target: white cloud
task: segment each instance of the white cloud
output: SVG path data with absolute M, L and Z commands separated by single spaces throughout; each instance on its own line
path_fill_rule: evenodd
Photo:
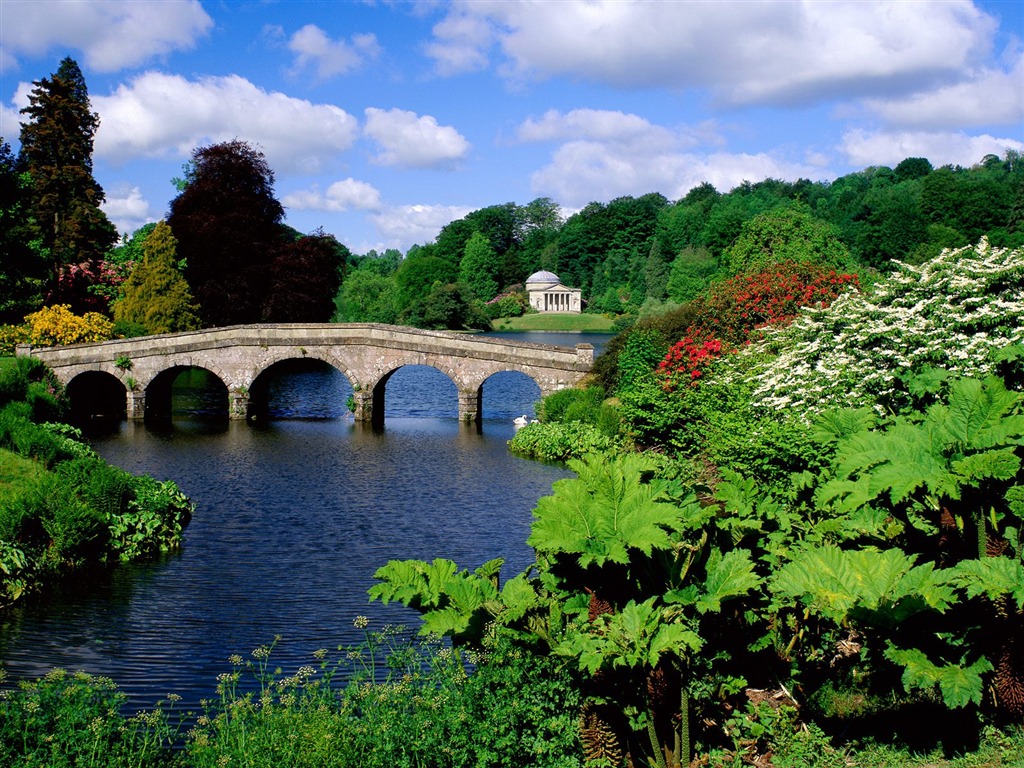
M 1004 155 L 1007 148 L 1024 152 L 1024 142 L 1017 139 L 995 137 L 988 135 L 970 135 L 960 132 L 921 131 L 889 132 L 852 129 L 843 134 L 841 148 L 851 165 L 862 167 L 879 165 L 892 167 L 907 157 L 926 157 L 935 167 L 950 164 L 968 167 L 977 163 L 987 154 Z
M 483 68 L 496 41 L 500 50 L 502 71 L 514 81 L 564 76 L 626 88 L 705 88 L 724 101 L 740 104 L 791 104 L 830 100 L 844 96 L 877 96 L 918 91 L 926 84 L 957 80 L 966 67 L 988 55 L 996 21 L 967 0 L 904 3 L 847 1 L 822 3 L 767 0 L 760 2 L 645 2 L 641 0 L 566 0 L 556 3 L 459 1 L 434 29 L 435 39 L 427 50 L 441 75 Z
M 554 198 L 567 208 L 578 208 L 590 201 L 606 201 L 625 195 L 639 196 L 654 191 L 659 191 L 670 199 L 680 199 L 693 187 L 708 181 L 721 191 L 726 191 L 746 180 L 755 181 L 767 178 L 795 179 L 802 177 L 821 178 L 824 172 L 821 168 L 777 158 L 768 153 L 753 154 L 720 152 L 699 154 L 669 150 L 645 153 L 639 148 L 618 147 L 592 141 L 570 141 L 560 146 L 555 152 L 550 163 L 531 176 L 531 186 L 535 194 Z
M 365 109 L 366 121 L 364 133 L 377 143 L 381 150 L 374 160 L 377 164 L 410 168 L 450 167 L 468 153 L 471 144 L 454 128 L 449 126 L 440 126 L 433 116 L 417 116 L 414 112 L 398 109 L 385 110 L 371 107 Z
M 991 67 L 984 67 L 975 72 L 968 73 L 963 81 L 897 99 L 866 99 L 865 105 L 889 124 L 906 127 L 933 128 L 938 127 L 951 128 L 1006 124 L 1019 126 L 1024 124 L 1024 54 L 1018 54 L 1015 64 L 1006 71 Z
M 323 30 L 312 24 L 308 24 L 292 35 L 288 42 L 288 48 L 295 56 L 294 70 L 298 72 L 310 67 L 315 70 L 318 79 L 326 80 L 336 75 L 346 74 L 360 67 L 366 59 L 376 58 L 380 54 L 381 49 L 374 34 L 364 34 L 352 35 L 351 42 L 330 39 Z
M 7 142 L 13 145 L 17 144 L 21 129 L 19 109 L 21 105 L 16 103 L 11 108 L 0 103 L 0 136 Z
M 117 229 L 119 233 L 130 234 L 143 225 L 161 218 L 159 214 L 155 213 L 149 203 L 144 197 L 138 186 L 120 185 L 106 191 L 106 200 L 101 208 Z
M 324 193 L 317 187 L 289 194 L 283 198 L 282 203 L 286 208 L 298 210 L 314 210 L 336 212 L 345 212 L 353 209 L 375 211 L 382 208 L 380 192 L 370 184 L 351 178 L 332 183 Z
M 81 51 L 86 66 L 100 72 L 112 72 L 139 65 L 153 58 L 178 50 L 188 50 L 212 28 L 213 22 L 198 0 L 180 0 L 176 2 L 125 2 L 121 0 L 35 0 L 31 2 L 3 2 L 3 31 L 4 49 L 1 57 L 5 70 L 21 55 L 42 55 L 59 50 L 62 55 L 69 50 Z
M 550 163 L 533 174 L 531 180 L 534 193 L 555 198 L 566 208 L 577 208 L 593 200 L 605 201 L 624 195 L 640 195 L 657 190 L 671 198 L 680 198 L 695 185 L 708 181 L 724 191 L 745 180 L 759 180 L 766 177 L 787 178 L 823 174 L 819 164 L 793 163 L 765 154 L 731 154 L 723 151 L 698 152 L 696 147 L 704 145 L 721 146 L 722 139 L 710 124 L 672 129 L 654 124 L 637 115 L 605 110 L 577 109 L 566 113 L 550 110 L 539 119 L 528 119 L 518 127 L 517 136 L 522 141 L 561 141 L 554 151 Z
M 418 205 L 392 206 L 370 217 L 384 241 L 383 247 L 394 247 L 405 250 L 414 243 L 424 244 L 435 239 L 441 228 L 452 221 L 462 218 L 474 210 L 468 207 L 437 205 Z
M 92 105 L 102 118 L 95 142 L 95 155 L 116 166 L 140 157 L 189 156 L 194 148 L 206 144 L 241 139 L 261 148 L 274 172 L 314 173 L 329 166 L 354 143 L 358 130 L 357 120 L 340 108 L 327 104 L 315 104 L 277 92 L 268 92 L 237 76 L 202 78 L 193 82 L 179 76 L 147 71 L 109 96 L 92 97 Z
M 435 61 L 435 70 L 441 75 L 446 76 L 485 69 L 488 63 L 486 49 L 493 43 L 494 33 L 489 19 L 469 13 L 455 13 L 448 16 L 434 27 L 433 32 L 438 41 L 425 45 L 425 53 Z

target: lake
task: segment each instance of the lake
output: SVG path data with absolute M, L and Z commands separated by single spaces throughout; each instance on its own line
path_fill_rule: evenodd
M 484 385 L 482 423 L 473 426 L 458 422 L 455 384 L 434 369 L 416 366 L 401 369 L 388 381 L 384 428 L 355 423 L 344 407 L 352 388 L 333 368 L 304 367 L 280 373 L 270 387 L 269 419 L 252 424 L 205 418 L 204 390 L 184 388 L 176 394 L 174 421 L 158 426 L 125 421 L 93 437 L 95 448 L 110 462 L 131 471 L 175 480 L 199 506 L 179 551 L 158 561 L 123 566 L 13 611 L 0 624 L 0 661 L 12 680 L 38 676 L 56 666 L 109 676 L 128 694 L 131 706 L 146 707 L 170 693 L 180 694 L 188 708 L 213 695 L 217 675 L 230 670 L 229 655 L 243 655 L 281 636 L 271 663 L 289 672 L 312 661 L 313 650 L 357 642 L 363 635 L 352 626 L 357 615 L 370 617 L 371 629 L 394 623 L 418 628 L 418 615 L 402 606 L 367 602 L 374 571 L 392 559 L 452 558 L 463 568 L 474 568 L 493 557 L 505 558 L 503 578 L 511 577 L 533 562 L 527 544 L 533 507 L 568 470 L 515 457 L 506 451 L 516 415 L 531 414 L 540 389 L 522 374 L 498 374 Z M 569 345 L 584 341 L 601 348 L 608 336 L 536 333 L 512 335 L 517 339 Z

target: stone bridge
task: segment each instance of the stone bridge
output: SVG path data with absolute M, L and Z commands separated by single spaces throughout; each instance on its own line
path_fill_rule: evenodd
M 321 360 L 345 374 L 353 389 L 355 420 L 383 423 L 385 386 L 393 373 L 405 365 L 431 366 L 447 375 L 457 386 L 459 420 L 474 422 L 480 419 L 483 382 L 497 372 L 518 371 L 535 380 L 543 396 L 578 383 L 592 367 L 595 352 L 589 343 L 571 348 L 380 324 L 270 324 L 224 327 L 198 331 L 48 348 L 18 346 L 18 355 L 34 355 L 49 365 L 67 388 L 74 404 L 76 396 L 88 398 L 89 390 L 114 383 L 125 391 L 124 412 L 130 420 L 145 418 L 148 400 L 151 410 L 170 407 L 170 386 L 177 374 L 188 368 L 203 368 L 218 377 L 228 391 L 228 417 L 241 419 L 251 415 L 250 395 L 261 374 L 274 365 L 289 360 Z

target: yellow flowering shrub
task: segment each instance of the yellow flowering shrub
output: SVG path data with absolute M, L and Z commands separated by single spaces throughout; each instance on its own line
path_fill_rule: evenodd
M 0 357 L 7 356 L 14 356 L 18 344 L 29 342 L 29 328 L 27 324 L 20 325 L 0 325 Z
M 104 341 L 113 337 L 113 322 L 97 312 L 87 312 L 82 317 L 72 313 L 69 305 L 53 305 L 26 316 L 25 320 L 29 328 L 29 341 L 34 345 L 47 346 Z

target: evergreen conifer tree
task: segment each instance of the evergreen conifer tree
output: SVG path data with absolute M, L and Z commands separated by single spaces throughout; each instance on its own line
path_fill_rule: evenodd
M 148 333 L 153 334 L 193 330 L 200 327 L 198 311 L 186 280 L 176 268 L 176 242 L 169 226 L 164 222 L 160 222 L 145 240 L 143 247 L 143 259 L 135 268 L 124 284 L 124 297 L 114 305 L 115 321 L 143 325 Z
M 51 300 L 71 302 L 74 307 L 85 295 L 84 286 L 64 284 L 60 295 L 56 295 L 61 269 L 67 265 L 84 264 L 90 267 L 87 272 L 97 273 L 100 261 L 117 240 L 117 231 L 100 208 L 105 199 L 103 190 L 92 176 L 92 156 L 94 136 L 99 124 L 98 115 L 92 112 L 85 80 L 77 63 L 72 58 L 65 58 L 54 75 L 35 82 L 29 97 L 29 105 L 20 111 L 29 118 L 21 129 L 21 160 L 30 176 L 29 195 L 30 222 L 42 253 L 47 254 L 51 265 L 48 278 Z

